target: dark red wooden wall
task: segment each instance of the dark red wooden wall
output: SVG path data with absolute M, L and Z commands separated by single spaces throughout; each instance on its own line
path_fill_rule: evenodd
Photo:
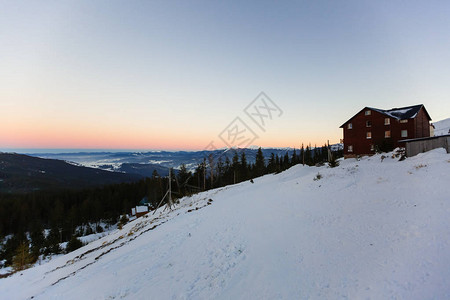
M 370 115 L 365 115 L 365 111 L 370 109 L 364 109 L 343 125 L 344 145 L 344 155 L 348 156 L 357 155 L 374 154 L 376 147 L 382 145 L 383 143 L 392 145 L 394 147 L 403 146 L 398 143 L 399 140 L 430 136 L 429 120 L 422 106 L 415 118 L 408 119 L 408 123 L 404 123 L 394 118 L 390 118 L 385 114 L 372 110 Z M 385 131 L 391 131 L 391 138 L 385 138 Z M 401 130 L 407 130 L 407 136 L 402 138 L 401 134 Z M 390 124 L 385 126 L 385 117 L 390 119 Z M 348 145 L 353 145 L 353 152 L 348 151 Z M 366 121 L 371 121 L 371 126 L 367 127 Z M 371 132 L 371 138 L 366 137 L 367 132 Z M 348 129 L 348 123 L 352 123 L 352 129 Z

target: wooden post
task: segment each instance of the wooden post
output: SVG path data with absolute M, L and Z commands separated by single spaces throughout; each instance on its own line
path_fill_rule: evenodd
M 169 174 L 168 178 L 169 182 L 168 181 L 169 190 L 168 188 L 169 194 L 168 203 L 170 207 L 171 205 L 171 200 L 172 202 L 171 195 L 171 168 L 169 168 Z

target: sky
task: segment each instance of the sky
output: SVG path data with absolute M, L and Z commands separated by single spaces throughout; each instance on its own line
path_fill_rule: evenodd
M 340 125 L 366 106 L 386 109 L 423 103 L 434 121 L 450 118 L 450 2 L 446 1 L 112 1 L 0 1 L 0 149 L 25 148 L 53 148 L 171 150 L 198 150 L 222 147 L 239 141 L 266 147 L 300 147 L 302 143 L 322 145 L 328 140 L 332 143 L 339 142 L 342 136 Z M 236 139 L 243 129 L 248 136 Z M 264 103 L 259 96 L 263 91 Z

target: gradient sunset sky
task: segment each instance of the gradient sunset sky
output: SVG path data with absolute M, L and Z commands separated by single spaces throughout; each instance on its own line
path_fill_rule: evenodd
M 213 140 L 218 148 L 223 146 L 218 136 L 236 117 L 240 117 L 259 137 L 253 143 L 265 147 L 299 147 L 302 142 L 320 145 L 328 141 L 338 143 L 343 134 L 339 126 L 365 106 L 386 109 L 423 103 L 435 122 L 450 117 L 450 1 L 154 1 L 0 1 L 0 150 L 22 148 L 145 149 L 188 150 L 203 149 Z M 245 115 L 244 109 L 263 90 L 283 112 L 282 116 L 272 119 L 263 132 Z

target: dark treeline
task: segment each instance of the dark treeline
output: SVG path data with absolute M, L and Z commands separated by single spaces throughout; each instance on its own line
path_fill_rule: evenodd
M 154 176 L 132 183 L 125 183 L 80 190 L 59 190 L 55 191 L 49 190 L 23 194 L 0 194 L 0 242 L 8 235 L 12 235 L 0 249 L 0 260 L 6 260 L 6 265 L 12 265 L 15 251 L 25 243 L 31 245 L 30 251 L 35 260 L 40 254 L 60 253 L 59 243 L 69 241 L 68 250 L 70 250 L 71 242 L 76 243 L 75 237 L 103 231 L 100 222 L 104 222 L 111 225 L 116 224 L 122 214 L 130 213 L 131 209 L 142 197 L 147 196 L 151 206 L 155 206 L 167 190 L 168 179 L 159 177 L 155 171 Z M 45 228 L 48 232 L 45 237 L 43 233 Z
M 6 260 L 6 265 L 12 264 L 15 254 L 19 250 L 23 253 L 24 244 L 30 245 L 30 254 L 35 261 L 40 254 L 60 253 L 59 243 L 69 241 L 67 251 L 80 246 L 76 237 L 102 231 L 101 222 L 113 225 L 118 222 L 121 215 L 129 214 L 131 210 L 144 196 L 148 197 L 150 208 L 155 209 L 168 189 L 168 178 L 159 176 L 155 170 L 152 177 L 144 179 L 134 183 L 125 183 L 81 190 L 49 191 L 43 191 L 24 194 L 0 194 L 0 241 L 7 235 L 13 235 L 2 247 L 0 254 L 0 260 Z M 207 157 L 191 173 L 183 164 L 178 172 L 172 179 L 173 194 L 175 199 L 186 195 L 205 190 L 219 187 L 252 179 L 266 174 L 280 172 L 296 164 L 314 165 L 328 161 L 328 146 L 312 148 L 308 146 L 299 150 L 295 150 L 282 156 L 272 154 L 269 158 L 265 158 L 260 147 L 257 153 L 255 163 L 249 163 L 244 151 L 235 150 L 231 161 L 227 156 Z M 334 154 L 335 158 L 343 155 L 339 152 Z M 43 233 L 44 229 L 48 230 L 45 237 Z
M 312 148 L 311 146 L 303 147 L 298 150 L 294 149 L 292 153 L 287 152 L 282 156 L 276 155 L 272 153 L 270 157 L 264 157 L 262 150 L 259 147 L 254 164 L 248 162 L 244 151 L 235 150 L 234 154 L 231 160 L 226 156 L 213 157 L 212 155 L 204 159 L 202 163 L 198 164 L 193 174 L 188 172 L 182 164 L 179 174 L 194 186 L 201 190 L 205 190 L 215 188 L 248 180 L 267 174 L 280 172 L 298 164 L 312 165 L 321 164 L 328 161 L 329 147 L 325 146 Z M 333 160 L 343 156 L 342 151 L 333 152 Z

